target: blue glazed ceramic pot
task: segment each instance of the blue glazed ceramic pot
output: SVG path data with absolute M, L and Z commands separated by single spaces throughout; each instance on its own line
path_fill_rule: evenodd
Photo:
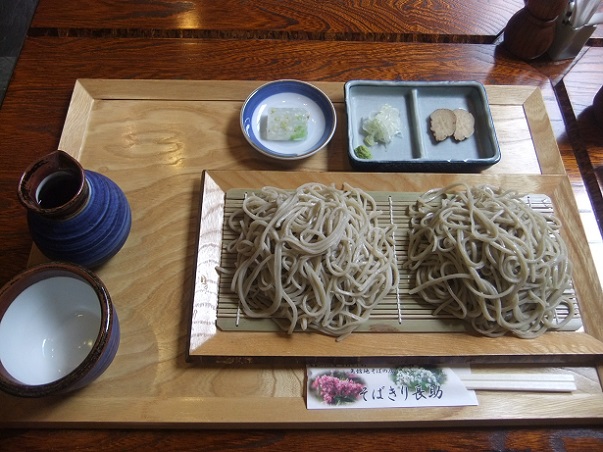
M 129 234 L 131 223 L 131 211 L 125 194 L 113 181 L 101 174 L 83 169 L 77 160 L 63 151 L 55 151 L 32 164 L 24 173 L 19 184 L 18 194 L 21 202 L 27 209 L 28 225 L 33 241 L 43 254 L 54 260 L 68 261 L 90 268 L 101 265 L 116 254 L 123 246 Z

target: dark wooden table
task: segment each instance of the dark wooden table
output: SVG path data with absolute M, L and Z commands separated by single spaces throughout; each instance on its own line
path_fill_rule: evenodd
M 259 2 L 243 0 L 225 0 L 218 2 L 206 0 L 176 1 L 172 2 L 158 1 L 142 2 L 131 0 L 116 3 L 110 0 L 83 0 L 74 7 L 74 2 L 57 0 L 41 0 L 32 24 L 30 34 L 36 35 L 138 37 L 251 38 L 395 41 L 414 41 L 491 43 L 501 33 L 510 17 L 524 5 L 522 0 L 486 2 L 478 0 L 439 0 L 428 2 L 413 0 L 400 1 L 392 0 L 354 1 L 322 0 L 292 1 L 266 0 Z
M 540 60 L 533 65 L 517 60 L 496 44 L 507 20 L 523 2 L 441 1 L 430 2 L 381 0 L 370 2 L 326 2 L 236 1 L 138 2 L 41 0 L 0 114 L 0 285 L 25 268 L 31 244 L 22 207 L 18 204 L 15 189 L 22 170 L 35 158 L 57 148 L 73 86 L 77 78 L 267 80 L 282 78 L 339 81 L 361 78 L 397 80 L 477 80 L 486 84 L 520 84 L 540 87 L 593 249 L 602 246 L 595 213 L 600 208 L 597 197 L 601 142 L 593 128 L 585 129 L 584 122 L 590 94 L 603 80 L 600 49 L 590 49 L 574 62 L 552 63 Z M 598 424 L 567 427 L 562 425 L 513 427 L 491 425 L 473 428 L 330 430 L 285 430 L 197 431 L 87 428 L 75 429 L 58 425 L 51 429 L 3 429 L 0 433 L 0 450 L 177 449 L 225 450 L 245 448 L 259 450 L 325 449 L 338 450 L 480 450 L 582 451 L 603 449 L 603 429 Z

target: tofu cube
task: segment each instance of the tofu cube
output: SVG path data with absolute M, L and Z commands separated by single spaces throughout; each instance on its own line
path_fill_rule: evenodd
M 309 114 L 304 108 L 279 108 L 271 107 L 268 112 L 267 119 L 267 125 L 266 136 L 268 140 L 281 141 L 299 141 L 307 139 Z

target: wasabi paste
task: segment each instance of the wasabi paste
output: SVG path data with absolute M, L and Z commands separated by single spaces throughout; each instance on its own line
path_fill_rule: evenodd
M 355 155 L 360 159 L 371 159 L 372 155 L 371 151 L 367 146 L 363 145 L 358 145 L 354 150 Z

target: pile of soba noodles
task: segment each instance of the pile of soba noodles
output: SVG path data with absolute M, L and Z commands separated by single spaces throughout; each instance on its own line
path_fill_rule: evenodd
M 559 234 L 559 225 L 552 216 L 546 215 L 531 208 L 518 193 L 488 186 L 470 187 L 459 185 L 425 192 L 410 209 L 411 219 L 407 267 L 415 273 L 415 286 L 410 290 L 438 308 L 433 313 L 442 311 L 468 321 L 477 332 L 493 337 L 504 335 L 509 332 L 521 338 L 533 338 L 552 328 L 561 328 L 574 316 L 574 306 L 564 293 L 570 285 L 571 269 L 565 244 Z M 556 318 L 556 309 L 561 303 L 567 306 L 568 316 L 559 323 Z
M 379 226 L 380 214 L 372 197 L 361 190 L 346 186 L 341 189 L 317 183 L 308 183 L 291 192 L 269 186 L 247 195 L 240 210 L 232 214 L 228 220 L 229 227 L 238 234 L 237 238 L 227 245 L 227 250 L 238 254 L 230 288 L 238 295 L 243 312 L 251 318 L 271 318 L 290 334 L 298 327 L 302 330 L 313 329 L 342 339 L 368 319 L 371 310 L 397 285 L 399 277 L 394 250 L 393 225 Z

